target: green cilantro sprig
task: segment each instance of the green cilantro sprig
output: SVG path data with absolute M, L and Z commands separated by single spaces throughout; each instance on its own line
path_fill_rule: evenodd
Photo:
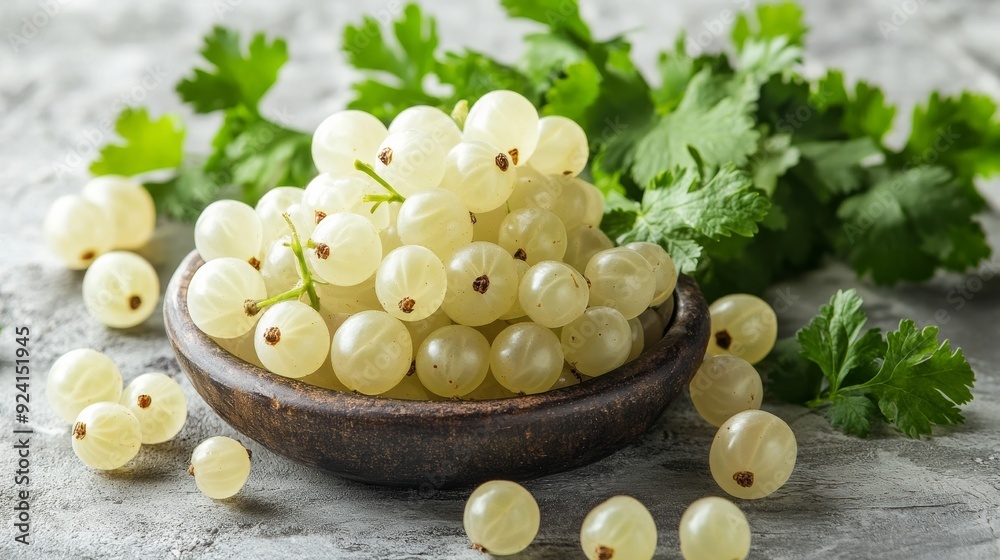
M 784 342 L 779 344 L 763 369 L 768 372 L 771 394 L 815 408 L 823 408 L 832 424 L 847 433 L 865 437 L 871 432 L 873 422 L 879 419 L 887 421 L 909 437 L 931 435 L 932 427 L 964 423 L 964 419 L 958 407 L 972 400 L 974 374 L 960 349 L 952 350 L 949 341 L 938 342 L 938 327 L 917 328 L 912 320 L 902 320 L 897 330 L 883 334 L 878 328 L 865 329 L 867 318 L 861 308 L 863 301 L 853 290 L 837 292 L 810 323 L 798 331 L 794 343 Z
M 281 68 L 289 60 L 284 39 L 269 41 L 262 33 L 255 34 L 244 50 L 239 32 L 217 27 L 206 37 L 201 53 L 208 67 L 194 69 L 193 74 L 177 84 L 176 92 L 198 114 L 222 112 L 224 121 L 214 137 L 210 156 L 183 156 L 184 128 L 178 115 L 165 115 L 157 119 L 150 118 L 146 109 L 126 109 L 119 117 L 116 129 L 123 141 L 105 146 L 91 168 L 93 174 L 139 175 L 152 171 L 173 171 L 167 180 L 145 182 L 160 213 L 192 221 L 208 203 L 223 197 L 241 198 L 252 204 L 271 188 L 280 185 L 303 185 L 316 173 L 311 156 L 311 134 L 288 129 L 288 115 L 269 118 L 260 113 L 259 103 L 275 82 Z

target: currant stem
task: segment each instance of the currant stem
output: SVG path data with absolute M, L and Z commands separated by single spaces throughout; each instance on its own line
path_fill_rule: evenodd
M 403 202 L 407 200 L 382 178 L 377 174 L 372 166 L 356 159 L 354 163 L 355 169 L 361 171 L 376 181 L 388 191 L 390 195 L 365 195 L 362 199 L 366 202 L 377 202 L 376 207 L 383 202 Z
M 298 299 L 306 290 L 305 284 L 300 282 L 293 288 L 287 291 L 261 301 L 253 302 L 253 306 L 257 312 L 277 303 L 284 301 Z
M 284 212 L 283 216 L 291 231 L 291 249 L 295 257 L 300 278 L 302 283 L 302 287 L 309 297 L 311 306 L 318 311 L 320 310 L 320 301 L 316 291 L 312 275 L 308 268 L 304 254 L 302 244 L 294 224 L 288 214 Z

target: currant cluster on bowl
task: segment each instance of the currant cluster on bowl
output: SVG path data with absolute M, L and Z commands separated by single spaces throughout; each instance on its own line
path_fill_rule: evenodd
M 208 206 L 195 224 L 196 247 L 205 264 L 193 275 L 186 299 L 193 323 L 229 351 L 272 372 L 327 387 L 365 394 L 417 399 L 450 398 L 480 399 L 539 393 L 606 373 L 633 359 L 662 335 L 665 320 L 652 308 L 671 303 L 678 273 L 669 255 L 656 243 L 634 243 L 618 248 L 599 228 L 605 199 L 596 187 L 577 177 L 590 155 L 586 136 L 577 123 L 559 116 L 540 117 L 530 102 L 513 91 L 494 91 L 482 97 L 463 115 L 451 116 L 431 106 L 412 107 L 399 114 L 388 128 L 368 113 L 350 110 L 335 113 L 317 128 L 311 149 L 320 174 L 304 189 L 281 186 L 264 195 L 255 208 L 229 199 Z
M 72 448 L 80 460 L 89 467 L 99 470 L 113 470 L 124 466 L 136 457 L 142 445 L 154 445 L 174 440 L 187 420 L 187 401 L 179 384 L 172 377 L 160 372 L 150 372 L 139 375 L 123 388 L 123 377 L 117 365 L 106 354 L 90 349 L 81 348 L 68 352 L 56 360 L 49 370 L 46 389 L 49 405 L 57 415 L 72 426 L 71 435 Z M 237 441 L 226 437 L 212 437 L 195 448 L 188 471 L 195 479 L 197 487 L 207 496 L 217 499 L 227 498 L 239 492 L 249 476 L 251 453 Z

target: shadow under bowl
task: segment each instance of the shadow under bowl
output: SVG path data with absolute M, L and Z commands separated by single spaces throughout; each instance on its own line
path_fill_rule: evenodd
M 193 251 L 177 269 L 167 288 L 164 303 L 165 328 L 180 365 L 202 398 L 234 429 L 280 455 L 357 481 L 385 485 L 433 489 L 471 485 L 494 479 L 526 480 L 590 464 L 619 450 L 650 429 L 693 376 L 703 359 L 711 327 L 706 303 L 694 280 L 681 274 L 674 295 L 674 310 L 663 336 L 634 361 L 590 381 L 540 394 L 485 401 L 412 401 L 348 393 L 319 387 L 271 373 L 228 353 L 192 323 L 187 306 L 188 284 L 203 260 Z

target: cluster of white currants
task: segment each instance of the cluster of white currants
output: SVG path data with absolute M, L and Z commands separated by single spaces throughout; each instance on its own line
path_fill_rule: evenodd
M 721 298 L 711 305 L 712 338 L 707 357 L 690 383 L 690 396 L 700 416 L 719 429 L 711 447 L 709 462 L 713 478 L 726 493 L 743 500 L 769 496 L 787 481 L 795 465 L 797 447 L 794 434 L 783 420 L 759 409 L 764 389 L 755 365 L 773 349 L 777 333 L 775 311 L 756 295 L 736 294 Z M 468 499 L 464 516 L 464 527 L 474 547 L 498 555 L 514 554 L 528 548 L 538 531 L 541 520 L 538 505 L 526 489 L 510 481 L 492 481 L 479 486 Z M 580 543 L 589 560 L 620 558 L 647 560 L 653 558 L 657 542 L 657 527 L 651 514 L 636 498 L 618 495 L 595 507 L 583 520 Z M 679 526 L 680 549 L 685 560 L 742 560 L 750 553 L 751 531 L 746 517 L 734 503 L 721 497 L 706 497 L 693 502 L 682 515 Z
M 515 554 L 524 550 L 532 543 L 540 527 L 540 512 L 538 504 L 528 490 L 514 482 L 497 480 L 480 485 L 470 496 L 465 507 L 463 522 L 466 533 L 474 548 L 498 556 Z M 640 501 L 630 496 L 619 495 L 611 498 L 593 508 L 583 520 L 580 532 L 580 544 L 588 560 L 609 560 L 613 559 L 650 560 L 655 554 L 658 537 L 656 524 L 650 512 Z M 736 505 L 724 498 L 710 497 L 698 500 L 690 505 L 681 517 L 679 531 L 681 552 L 685 560 L 740 560 L 746 557 L 750 548 L 751 533 L 746 518 Z
M 104 324 L 117 328 L 127 328 L 140 324 L 152 315 L 159 300 L 159 280 L 154 269 L 144 258 L 127 251 L 141 248 L 149 242 L 155 229 L 156 215 L 152 197 L 141 184 L 127 177 L 110 175 L 94 178 L 86 184 L 79 195 L 65 195 L 56 199 L 50 207 L 43 223 L 44 235 L 47 243 L 68 268 L 76 270 L 88 269 L 83 284 L 83 298 L 88 311 Z
M 492 398 L 542 392 L 606 373 L 635 358 L 662 335 L 664 323 L 651 308 L 671 299 L 678 273 L 669 255 L 655 243 L 635 243 L 617 248 L 599 228 L 605 201 L 596 187 L 576 177 L 590 155 L 586 135 L 574 121 L 556 116 L 540 118 L 530 102 L 513 91 L 493 91 L 454 118 L 435 108 L 420 105 L 405 110 L 387 127 L 367 113 L 349 110 L 333 114 L 317 128 L 311 149 L 320 174 L 305 189 L 279 187 L 266 194 L 254 208 L 236 201 L 218 201 L 205 209 L 195 227 L 196 247 L 205 264 L 194 274 L 188 289 L 187 304 L 194 324 L 232 352 L 277 374 L 341 390 L 406 398 Z
M 51 408 L 65 421 L 72 424 L 72 448 L 80 460 L 89 467 L 100 470 L 112 470 L 124 466 L 138 454 L 141 446 L 163 443 L 175 439 L 187 420 L 187 402 L 179 384 L 166 374 L 158 372 L 143 373 L 123 388 L 123 378 L 117 365 L 106 355 L 91 349 L 76 349 L 65 354 L 55 361 L 48 374 L 46 392 Z M 224 437 L 213 437 L 201 443 L 194 451 L 189 472 L 194 475 L 198 489 L 212 498 L 221 499 L 234 495 L 241 489 L 248 477 L 250 468 L 249 452 L 237 441 Z

